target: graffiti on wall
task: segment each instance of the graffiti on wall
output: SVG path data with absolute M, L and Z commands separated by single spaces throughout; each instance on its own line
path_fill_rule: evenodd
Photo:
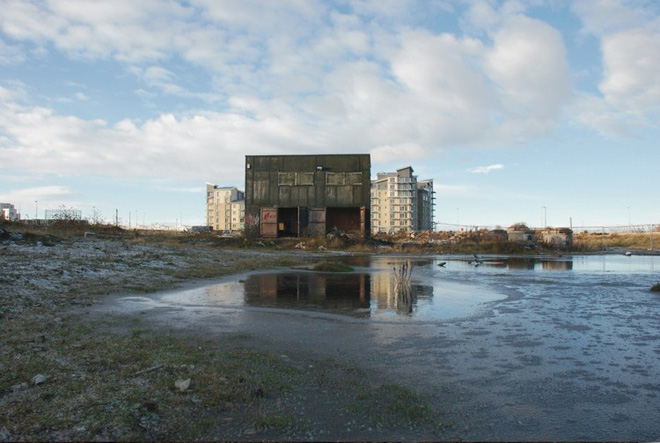
M 247 214 L 246 213 L 244 222 L 246 227 L 254 227 L 259 226 L 259 218 L 249 214 Z

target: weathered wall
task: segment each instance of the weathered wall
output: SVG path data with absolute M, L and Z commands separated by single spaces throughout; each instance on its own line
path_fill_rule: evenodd
M 333 154 L 325 155 L 250 156 L 246 156 L 245 169 L 245 232 L 247 236 L 258 237 L 261 211 L 262 207 L 315 209 L 324 208 L 353 208 L 365 207 L 367 212 L 367 231 L 369 228 L 368 213 L 370 206 L 370 156 L 366 154 Z M 309 232 L 320 231 L 315 228 Z

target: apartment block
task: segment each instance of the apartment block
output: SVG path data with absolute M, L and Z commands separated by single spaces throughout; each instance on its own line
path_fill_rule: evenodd
M 8 220 L 12 221 L 19 220 L 20 216 L 16 209 L 14 205 L 10 203 L 0 203 L 0 220 Z
M 373 234 L 382 233 L 413 232 L 433 229 L 433 180 L 418 180 L 417 176 L 413 174 L 413 168 L 408 166 L 391 173 L 378 173 L 376 179 L 371 182 L 371 225 Z
M 235 187 L 220 187 L 213 184 L 207 183 L 206 225 L 211 227 L 214 231 L 237 232 L 244 230 L 245 198 L 245 193 L 239 190 Z

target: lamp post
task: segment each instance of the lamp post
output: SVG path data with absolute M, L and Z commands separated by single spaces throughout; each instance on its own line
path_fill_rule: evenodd
M 542 206 L 542 208 L 544 211 L 543 228 L 547 227 L 547 210 L 546 206 Z
M 39 201 L 35 200 L 35 220 L 39 219 L 38 218 L 38 202 Z

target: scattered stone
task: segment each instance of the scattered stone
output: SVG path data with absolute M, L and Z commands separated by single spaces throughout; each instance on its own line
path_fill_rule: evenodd
M 45 375 L 41 374 L 38 374 L 31 379 L 31 384 L 36 385 L 34 386 L 44 383 L 46 380 L 47 382 L 47 377 Z
M 182 379 L 176 380 L 175 383 L 175 388 L 177 388 L 180 392 L 184 392 L 189 388 L 191 381 L 189 378 L 184 380 Z

